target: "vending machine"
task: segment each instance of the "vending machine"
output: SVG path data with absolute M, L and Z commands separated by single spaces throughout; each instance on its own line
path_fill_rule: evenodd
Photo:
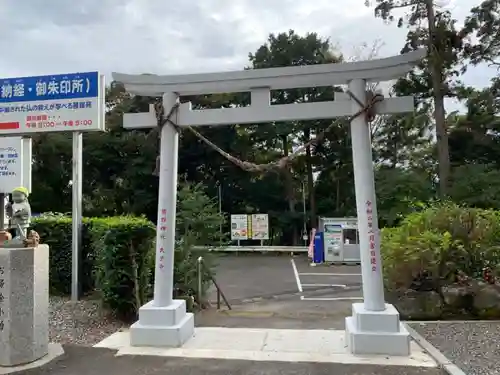
M 359 238 L 358 227 L 356 218 L 319 218 L 319 230 L 323 233 L 324 249 L 324 261 L 335 263 L 339 262 L 344 263 L 359 263 L 360 259 Z

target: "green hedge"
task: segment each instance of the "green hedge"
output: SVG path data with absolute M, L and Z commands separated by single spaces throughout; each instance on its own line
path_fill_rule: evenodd
M 36 217 L 32 221 L 32 228 L 40 235 L 41 241 L 45 244 L 49 245 L 50 251 L 50 290 L 52 294 L 65 295 L 69 295 L 71 291 L 72 259 L 72 222 L 71 218 L 62 216 L 51 216 Z M 92 219 L 83 218 L 82 241 L 80 247 L 80 273 L 79 278 L 81 285 L 81 292 L 85 294 L 95 289 L 93 273 L 94 260 L 89 233 L 89 225 L 92 221 Z
M 137 306 L 145 302 L 151 291 L 151 274 L 153 267 L 154 257 L 155 228 L 152 223 L 144 218 L 122 216 L 109 218 L 83 218 L 82 239 L 80 250 L 80 289 L 83 294 L 97 290 L 101 294 L 103 302 L 110 307 L 113 312 L 124 317 L 136 314 Z M 50 288 L 52 294 L 67 295 L 71 292 L 72 257 L 71 240 L 72 227 L 71 218 L 60 216 L 44 216 L 34 218 L 32 228 L 39 233 L 42 242 L 50 246 Z
M 92 251 L 95 256 L 95 274 L 96 286 L 100 291 L 104 302 L 114 311 L 123 317 L 128 318 L 135 317 L 137 311 L 147 300 L 152 292 L 152 285 L 151 281 L 154 268 L 154 253 L 156 230 L 152 223 L 143 218 L 131 217 L 115 217 L 111 218 L 91 220 L 89 227 Z

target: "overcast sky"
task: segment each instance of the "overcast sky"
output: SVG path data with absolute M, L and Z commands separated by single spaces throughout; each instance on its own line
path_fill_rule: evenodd
M 405 32 L 394 25 L 385 25 L 382 20 L 374 18 L 372 9 L 366 8 L 363 0 L 162 0 L 0 0 L 0 44 L 2 52 L 0 59 L 1 76 L 10 77 L 98 70 L 109 76 L 110 72 L 167 74 L 241 69 L 248 63 L 248 52 L 254 52 L 266 39 L 269 33 L 276 33 L 293 29 L 300 33 L 317 32 L 323 37 L 327 37 L 347 55 L 364 43 L 371 45 L 378 39 L 384 42 L 380 57 L 397 54 L 403 45 Z M 479 4 L 481 0 L 439 0 L 449 5 L 458 20 L 463 19 L 471 7 Z M 485 86 L 493 74 L 493 70 L 483 67 L 469 71 L 466 81 L 477 86 Z

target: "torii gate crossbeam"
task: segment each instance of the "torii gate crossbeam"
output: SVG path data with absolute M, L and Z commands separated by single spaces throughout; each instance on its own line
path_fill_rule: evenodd
M 171 121 L 180 127 L 255 123 L 340 117 L 354 115 L 367 104 L 366 83 L 383 81 L 398 78 L 409 72 L 425 54 L 424 49 L 389 58 L 361 62 L 263 69 L 232 72 L 168 76 L 112 74 L 115 81 L 122 82 L 128 92 L 145 96 L 162 96 L 165 113 L 178 104 L 179 96 L 219 93 L 251 92 L 251 106 L 242 108 L 192 110 L 190 103 L 181 104 L 173 114 Z M 400 322 L 398 311 L 391 305 L 385 304 L 380 252 L 380 245 L 369 125 L 365 116 L 361 115 L 351 119 L 351 129 L 353 160 L 363 286 L 363 303 L 353 303 L 353 316 L 346 318 L 346 338 L 349 350 L 354 354 L 410 355 L 410 335 Z M 185 301 L 173 300 L 173 280 L 178 153 L 178 132 L 172 124 L 168 122 L 161 128 L 158 214 L 154 300 L 141 307 L 139 311 L 139 321 L 131 326 L 131 346 L 180 346 L 192 336 L 194 331 L 193 315 L 186 313 Z M 270 105 L 270 90 L 327 86 L 347 84 L 356 101 L 339 93 L 332 102 Z M 413 111 L 413 97 L 388 98 L 375 106 L 376 113 L 383 114 L 408 112 Z M 125 114 L 124 119 L 124 128 L 152 128 L 157 126 L 156 114 L 151 110 L 147 113 Z

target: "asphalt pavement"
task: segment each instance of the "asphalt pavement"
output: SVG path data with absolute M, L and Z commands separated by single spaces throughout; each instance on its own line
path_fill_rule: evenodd
M 276 375 L 329 375 L 333 374 L 354 375 L 446 375 L 443 371 L 436 368 L 404 367 L 398 366 L 375 366 L 367 364 L 359 364 L 353 365 L 330 363 L 302 363 L 259 361 L 203 359 L 149 356 L 122 356 L 116 357 L 114 350 L 84 347 L 80 346 L 64 346 L 65 354 L 54 361 L 42 367 L 15 373 L 19 375 L 95 375 L 110 374 L 133 375 L 211 375 L 253 375 L 257 374 Z
M 197 326 L 205 326 L 290 329 L 344 329 L 345 317 L 351 315 L 352 303 L 361 300 L 361 279 L 359 266 L 311 266 L 306 256 L 248 254 L 220 256 L 216 261 L 215 275 L 218 283 L 230 302 L 233 310 L 217 311 L 213 308 L 195 316 Z M 212 288 L 211 300 L 216 301 L 216 291 Z
M 360 266 L 327 266 L 319 265 L 315 267 L 311 266 L 306 256 L 268 255 L 255 254 L 245 255 L 230 255 L 217 257 L 215 271 L 217 281 L 229 301 L 234 304 L 252 303 L 256 301 L 279 299 L 283 300 L 294 299 L 314 301 L 358 300 L 362 297 L 361 290 Z M 216 289 L 212 288 L 210 297 L 211 301 L 216 301 Z

